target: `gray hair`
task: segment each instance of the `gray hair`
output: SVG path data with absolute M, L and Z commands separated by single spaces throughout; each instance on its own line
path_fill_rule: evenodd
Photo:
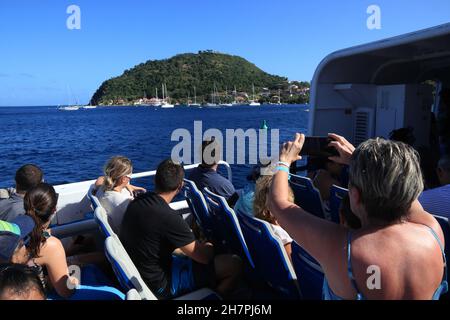
M 368 140 L 360 145 L 353 154 L 349 170 L 350 185 L 356 187 L 361 193 L 362 203 L 366 210 L 369 218 L 375 219 L 389 223 L 401 220 L 407 213 L 413 201 L 415 201 L 424 189 L 424 184 L 420 166 L 418 153 L 411 147 L 401 142 L 396 142 L 377 138 Z
M 438 167 L 445 171 L 450 172 L 450 155 L 445 155 L 439 160 Z

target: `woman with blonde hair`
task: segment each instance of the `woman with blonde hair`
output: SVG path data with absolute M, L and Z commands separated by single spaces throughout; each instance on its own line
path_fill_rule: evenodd
M 282 242 L 290 259 L 291 256 L 291 244 L 293 240 L 285 230 L 279 225 L 277 220 L 271 212 L 269 208 L 269 197 L 270 187 L 273 179 L 273 175 L 264 175 L 259 178 L 256 183 L 255 196 L 253 206 L 254 216 L 259 219 L 269 222 L 275 234 L 279 237 Z M 291 189 L 289 189 L 289 194 L 288 201 L 294 203 L 294 195 Z
M 100 186 L 97 196 L 108 215 L 110 224 L 113 230 L 117 233 L 119 232 L 123 217 L 127 208 L 129 203 L 134 199 L 134 192 L 147 192 L 144 188 L 137 187 L 130 184 L 133 168 L 131 160 L 122 156 L 115 156 L 107 162 L 104 168 L 104 175 L 97 180 L 96 186 Z

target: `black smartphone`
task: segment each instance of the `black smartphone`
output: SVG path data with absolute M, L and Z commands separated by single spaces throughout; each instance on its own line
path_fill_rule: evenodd
M 304 156 L 323 157 L 327 158 L 333 156 L 338 156 L 339 154 L 335 148 L 329 146 L 329 143 L 334 140 L 328 137 L 306 137 L 303 147 L 300 153 L 300 155 Z

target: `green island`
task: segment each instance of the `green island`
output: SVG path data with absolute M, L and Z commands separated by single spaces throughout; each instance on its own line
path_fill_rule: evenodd
M 154 103 L 163 99 L 173 104 L 210 103 L 228 103 L 243 104 L 253 101 L 261 103 L 286 104 L 303 104 L 309 102 L 309 95 L 310 83 L 301 81 L 290 81 L 285 77 L 268 74 L 244 58 L 207 50 L 208 51 L 200 51 L 196 54 L 192 53 L 180 54 L 168 59 L 160 60 L 150 60 L 126 71 L 120 76 L 104 81 L 94 94 L 90 102 L 91 105 L 142 105 Z M 164 98 L 162 95 L 163 87 L 167 88 Z

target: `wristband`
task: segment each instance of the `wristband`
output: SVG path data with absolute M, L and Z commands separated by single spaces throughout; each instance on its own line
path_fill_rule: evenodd
M 280 166 L 286 166 L 284 167 L 290 168 L 290 164 L 286 162 L 279 161 L 277 164 L 278 166 L 282 165 Z
M 290 173 L 288 168 L 281 166 L 277 166 L 276 169 L 278 171 L 283 171 L 289 174 Z
M 281 166 L 277 166 L 276 169 L 278 171 L 283 171 L 287 173 L 288 173 L 288 181 L 290 180 L 291 176 L 291 175 L 288 168 Z

